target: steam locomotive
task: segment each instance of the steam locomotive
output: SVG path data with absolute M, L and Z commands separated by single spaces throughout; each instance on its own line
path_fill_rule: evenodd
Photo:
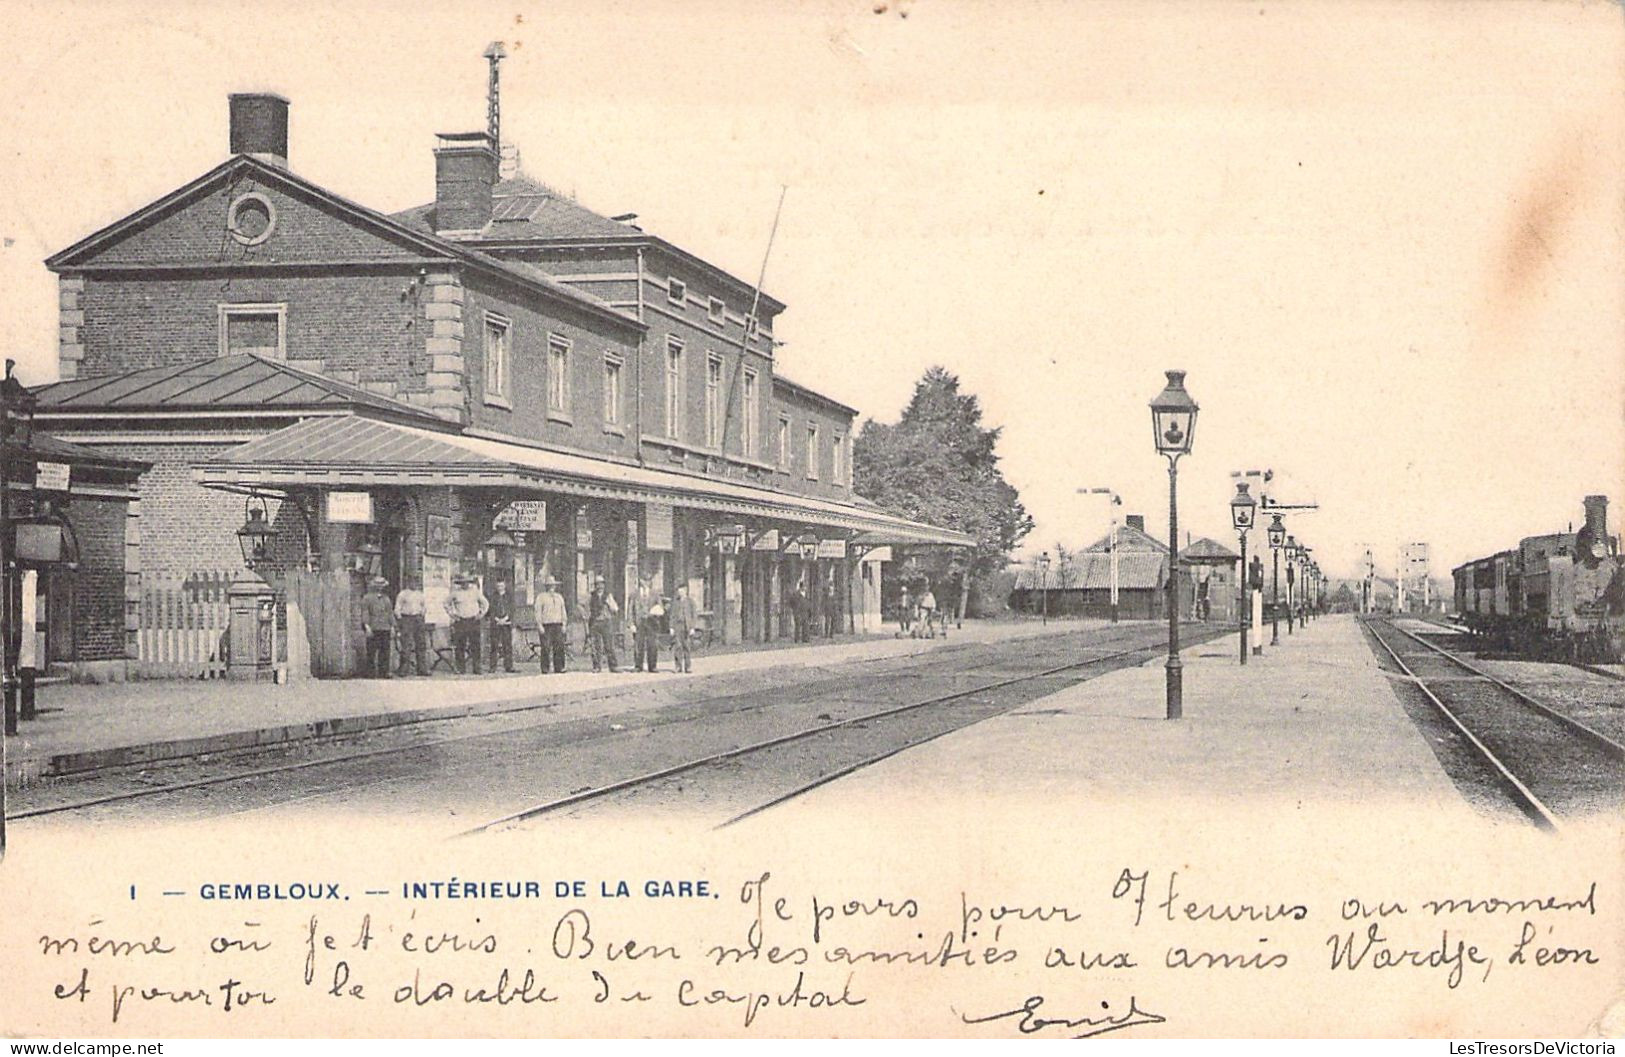
M 1467 628 L 1489 647 L 1534 656 L 1582 662 L 1616 662 L 1625 657 L 1625 562 L 1618 537 L 1607 534 L 1607 497 L 1595 494 L 1584 498 L 1585 522 L 1581 530 L 1523 538 L 1516 548 L 1465 563 L 1453 570 L 1455 606 Z

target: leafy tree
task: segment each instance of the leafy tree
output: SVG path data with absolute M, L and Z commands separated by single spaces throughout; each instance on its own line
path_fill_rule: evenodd
M 959 379 L 940 365 L 926 370 L 897 424 L 866 421 L 854 445 L 854 483 L 858 493 L 905 517 L 959 530 L 977 540 L 969 555 L 957 558 L 968 571 L 974 591 L 1004 567 L 1012 550 L 1034 527 L 1015 489 L 1002 478 L 995 450 L 1001 428 L 984 428 L 978 398 L 961 392 Z M 937 554 L 925 563 L 927 571 L 939 576 L 946 572 L 955 555 Z

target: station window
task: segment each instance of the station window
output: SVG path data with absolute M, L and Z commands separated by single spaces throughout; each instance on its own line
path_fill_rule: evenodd
M 720 324 L 725 322 L 726 316 L 726 305 L 722 299 L 715 297 L 708 298 L 707 317 L 710 322 Z
M 705 443 L 707 447 L 718 449 L 722 447 L 723 433 L 722 408 L 722 389 L 723 359 L 715 353 L 707 355 L 707 363 L 705 385 Z
M 603 421 L 606 429 L 617 429 L 621 426 L 622 380 L 623 361 L 618 357 L 606 356 L 604 363 L 603 408 Z
M 791 419 L 785 415 L 780 415 L 777 428 L 776 462 L 780 470 L 788 471 L 790 467 L 791 439 Z
M 757 453 L 760 417 L 758 374 L 754 369 L 744 368 L 742 381 L 743 395 L 742 454 L 748 458 L 754 458 Z
M 833 437 L 832 448 L 832 482 L 836 484 L 846 484 L 845 436 L 838 434 Z
M 675 337 L 668 337 L 666 360 L 666 430 L 669 439 L 682 440 L 683 392 L 683 358 L 684 348 L 682 342 Z
M 250 354 L 269 359 L 285 359 L 285 330 L 286 304 L 219 304 L 219 355 Z
M 548 349 L 548 410 L 553 416 L 568 415 L 571 401 L 570 366 L 570 344 L 566 339 L 550 335 Z
M 511 370 L 510 349 L 510 322 L 503 317 L 488 314 L 485 319 L 484 353 L 485 359 L 485 397 L 488 402 L 506 403 L 510 397 Z
M 806 475 L 809 480 L 819 480 L 819 430 L 817 424 L 809 423 L 807 427 L 806 442 Z
M 686 284 L 683 280 L 673 277 L 668 279 L 667 286 L 668 300 L 675 304 L 682 305 L 686 303 Z

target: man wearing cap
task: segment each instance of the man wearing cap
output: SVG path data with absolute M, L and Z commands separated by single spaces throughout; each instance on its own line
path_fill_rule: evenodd
M 692 634 L 699 622 L 698 607 L 689 592 L 688 583 L 679 580 L 676 597 L 672 602 L 669 610 L 670 626 L 673 642 L 673 656 L 675 671 L 686 673 L 691 672 L 691 659 L 690 642 Z
M 566 667 L 565 626 L 567 612 L 565 598 L 558 592 L 559 580 L 549 577 L 543 581 L 543 588 L 536 598 L 535 605 L 536 620 L 544 635 L 540 659 L 541 672 L 563 673 Z
M 619 611 L 618 605 L 609 593 L 606 578 L 601 575 L 596 578 L 587 604 L 588 627 L 587 638 L 594 672 L 599 672 L 606 660 L 609 672 L 619 672 L 618 662 L 614 649 L 614 623 Z
M 512 642 L 513 618 L 513 604 L 508 592 L 508 583 L 504 580 L 497 580 L 494 585 L 495 594 L 489 601 L 490 634 L 489 638 L 490 666 L 496 672 L 498 656 L 503 658 L 503 670 L 508 673 L 514 673 Z
M 428 672 L 426 660 L 425 616 L 426 600 L 416 577 L 409 577 L 396 598 L 393 613 L 398 634 L 400 653 L 397 674 L 406 675 L 409 653 L 415 660 L 417 676 L 426 676 Z
M 366 642 L 367 664 L 370 676 L 387 679 L 390 675 L 390 655 L 394 615 L 393 605 L 385 592 L 389 582 L 383 576 L 375 576 L 370 579 L 368 588 L 361 600 L 362 627 Z
M 480 675 L 480 622 L 489 609 L 489 602 L 469 575 L 455 577 L 455 586 L 444 605 L 452 624 L 451 635 L 456 666 L 460 675 L 466 673 L 468 662 L 472 663 L 473 674 Z

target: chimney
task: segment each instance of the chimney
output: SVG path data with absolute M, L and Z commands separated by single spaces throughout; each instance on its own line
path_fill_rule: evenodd
M 1607 541 L 1606 512 L 1608 501 L 1605 495 L 1587 495 L 1583 501 L 1585 512 L 1585 529 L 1591 540 Z
M 247 154 L 282 168 L 288 168 L 288 126 L 289 100 L 271 93 L 234 93 L 229 96 L 230 121 L 229 134 L 232 155 Z
M 1128 528 L 1134 529 L 1143 533 L 1146 531 L 1145 526 L 1144 514 L 1130 514 L 1125 516 L 1125 523 Z
M 481 230 L 491 220 L 493 191 L 498 175 L 499 159 L 487 132 L 441 133 L 434 151 L 436 167 L 436 194 L 434 226 L 437 233 Z

